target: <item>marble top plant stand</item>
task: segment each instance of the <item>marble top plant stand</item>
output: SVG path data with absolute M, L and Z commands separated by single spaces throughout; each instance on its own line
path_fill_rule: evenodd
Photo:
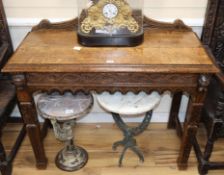
M 92 95 L 86 95 L 82 93 L 78 93 L 74 95 L 70 93 L 65 93 L 64 95 L 60 95 L 56 93 L 50 95 L 44 94 L 39 97 L 37 104 L 37 108 L 41 116 L 46 119 L 50 119 L 53 126 L 54 132 L 57 139 L 66 143 L 66 145 L 57 155 L 55 161 L 57 167 L 65 171 L 75 171 L 81 169 L 87 163 L 88 159 L 88 155 L 85 149 L 78 146 L 74 145 L 73 140 L 73 126 L 75 123 L 75 119 L 79 117 L 83 116 L 88 113 L 91 108 L 93 104 L 93 100 Z
M 112 113 L 113 118 L 118 127 L 120 128 L 123 133 L 124 137 L 124 139 L 113 144 L 113 151 L 114 149 L 115 151 L 118 146 L 124 146 L 124 148 L 121 154 L 119 161 L 119 166 L 122 166 L 122 162 L 124 157 L 125 152 L 129 149 L 130 149 L 139 157 L 140 161 L 140 162 L 144 162 L 144 158 L 143 154 L 139 148 L 137 147 L 137 143 L 135 138 L 133 137 L 140 134 L 146 130 L 150 122 L 152 115 L 152 110 L 159 104 L 161 97 L 157 92 L 154 92 L 150 94 L 147 94 L 143 92 L 138 93 L 140 94 L 135 94 L 131 92 L 126 93 L 128 94 L 122 95 L 121 93 L 117 92 L 114 94 L 110 94 L 107 92 L 95 95 L 97 96 L 97 100 L 101 107 L 108 111 Z M 120 115 L 130 116 L 142 114 L 143 114 L 146 113 L 144 118 L 141 124 L 137 127 L 133 128 L 129 128 L 122 119 Z

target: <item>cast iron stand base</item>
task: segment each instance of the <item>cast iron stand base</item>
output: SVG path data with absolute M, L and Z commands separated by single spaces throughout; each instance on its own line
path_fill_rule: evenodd
M 120 141 L 114 143 L 112 148 L 114 149 L 112 150 L 116 150 L 118 146 L 124 146 L 124 148 L 121 154 L 119 161 L 119 165 L 120 167 L 122 166 L 122 162 L 126 151 L 129 149 L 131 149 L 139 158 L 140 162 L 144 162 L 144 158 L 143 154 L 139 148 L 138 148 L 136 140 L 134 137 L 140 134 L 146 130 L 151 120 L 152 116 L 152 111 L 148 112 L 147 112 L 144 119 L 140 125 L 138 127 L 134 128 L 130 128 L 126 125 L 122 119 L 119 114 L 113 113 L 112 114 L 113 117 L 117 126 L 118 126 L 123 133 L 124 135 L 124 139 Z

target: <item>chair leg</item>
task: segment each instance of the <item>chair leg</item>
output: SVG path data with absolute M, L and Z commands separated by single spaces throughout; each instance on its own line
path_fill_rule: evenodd
M 16 141 L 9 155 L 8 154 L 8 158 L 7 158 L 9 163 L 11 164 L 13 161 L 23 141 L 25 137 L 26 133 L 26 127 L 27 126 L 23 125 L 22 129 L 21 129 Z
M 204 160 L 202 151 L 201 150 L 196 137 L 194 137 L 193 139 L 192 137 L 192 142 L 194 149 L 196 157 L 198 161 L 198 170 L 200 175 L 204 175 L 207 174 L 209 167 L 208 162 Z
M 0 139 L 0 161 L 3 162 L 6 160 L 6 155 L 4 147 Z
M 8 165 L 6 158 L 5 148 L 4 147 L 1 141 L 0 144 L 0 174 L 3 175 L 10 175 L 6 172 L 12 171 L 8 169 L 10 169 L 10 167 Z
M 209 135 L 207 143 L 205 147 L 204 156 L 204 160 L 209 161 L 210 158 L 213 150 L 215 140 L 216 140 L 218 136 L 217 135 L 220 129 L 223 125 L 223 122 L 221 121 L 214 121 L 213 124 L 211 132 L 210 130 L 210 135 Z
M 214 139 L 213 138 L 209 138 L 207 142 L 205 147 L 204 156 L 203 155 L 204 159 L 204 160 L 209 161 L 210 158 L 213 150 L 214 144 Z
M 1 141 L 0 142 L 0 174 L 3 175 L 10 175 L 12 170 L 12 166 L 7 162 L 7 159 L 4 147 Z
M 208 174 L 209 166 L 208 162 L 204 162 L 203 164 L 199 164 L 198 167 L 198 171 L 200 175 L 204 175 Z
M 24 139 L 26 133 L 26 129 L 25 125 L 24 125 L 21 130 L 17 138 L 17 139 L 12 148 L 11 151 L 8 156 L 6 155 L 4 147 L 1 141 L 0 144 L 0 169 L 1 175 L 11 175 L 12 171 L 12 163 L 18 151 L 20 146 L 21 146 L 21 144 Z
M 218 136 L 217 135 L 220 128 L 223 127 L 222 121 L 218 120 L 213 122 L 212 131 L 211 129 L 210 134 L 209 136 L 205 147 L 204 154 L 202 154 L 200 147 L 195 137 L 193 140 L 192 139 L 194 147 L 196 156 L 198 160 L 198 170 L 200 174 L 201 175 L 205 175 L 207 174 L 209 170 L 216 169 L 223 169 L 224 167 L 224 163 L 222 162 L 210 162 L 209 160 L 211 156 L 213 149 L 215 140 L 216 140 Z

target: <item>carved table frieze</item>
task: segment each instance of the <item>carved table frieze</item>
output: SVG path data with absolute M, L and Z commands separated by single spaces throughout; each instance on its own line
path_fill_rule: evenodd
M 27 82 L 32 91 L 38 90 L 38 87 L 45 91 L 51 91 L 55 90 L 62 91 L 68 90 L 72 91 L 83 90 L 87 92 L 93 90 L 98 92 L 103 91 L 107 91 L 111 92 L 118 91 L 125 93 L 128 91 L 132 91 L 136 93 L 140 91 L 149 91 L 156 90 L 162 92 L 167 90 L 172 91 L 183 91 L 183 89 L 187 92 L 193 92 L 197 86 L 198 79 L 199 75 L 195 74 L 167 74 L 135 73 L 62 73 L 50 73 L 46 74 L 36 73 L 30 73 L 26 75 Z

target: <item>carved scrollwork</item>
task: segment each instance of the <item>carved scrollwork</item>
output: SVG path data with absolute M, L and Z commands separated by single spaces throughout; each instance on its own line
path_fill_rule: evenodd
M 74 18 L 74 19 L 62 22 L 55 23 L 51 23 L 49 20 L 45 19 L 43 20 L 37 25 L 32 28 L 32 32 L 35 31 L 46 29 L 50 29 L 65 30 L 77 30 L 78 26 L 78 18 Z
M 118 91 L 125 93 L 132 91 L 135 93 L 139 93 L 141 91 L 150 92 L 155 90 L 161 93 L 165 91 L 185 91 L 190 93 L 195 91 L 197 87 L 198 74 L 161 74 L 139 73 L 96 73 L 53 73 L 45 74 L 31 73 L 27 75 L 28 86 L 33 90 L 31 91 L 40 90 L 37 88 L 41 87 L 41 91 L 42 90 L 49 92 L 56 91 L 60 92 L 69 91 L 73 92 L 78 91 L 83 91 L 87 93 L 91 91 L 101 92 L 103 91 L 107 91 L 111 93 Z
M 68 84 L 72 83 L 79 84 L 77 83 L 88 84 L 99 84 L 97 83 L 104 84 L 121 84 L 125 83 L 133 84 L 131 83 L 148 84 L 156 83 L 165 84 L 170 83 L 175 84 L 175 83 L 179 84 L 183 84 L 187 82 L 193 84 L 196 80 L 196 76 L 193 74 L 181 74 L 183 75 L 175 74 L 161 74 L 139 73 L 75 73 L 63 73 L 65 74 L 57 73 L 42 74 L 34 73 L 30 73 L 27 77 L 29 83 L 49 83 L 47 84 L 56 83 L 64 83 L 62 84 L 70 83 Z
M 217 107 L 215 112 L 217 113 L 215 114 L 217 117 L 218 118 L 222 118 L 220 119 L 224 120 L 224 97 L 222 96 L 220 97 L 219 98 L 217 103 Z
M 199 82 L 199 86 L 198 90 L 199 92 L 206 91 L 207 91 L 207 88 L 210 82 L 211 77 L 212 76 L 203 74 L 201 75 L 200 76 L 198 82 Z
M 224 0 L 209 0 L 208 2 L 208 6 L 206 18 L 206 22 L 204 28 L 202 40 L 204 44 L 209 46 L 209 47 L 212 51 L 216 59 L 217 64 L 224 70 Z
M 143 24 L 144 29 L 160 29 L 173 30 L 192 31 L 192 28 L 184 24 L 184 22 L 179 19 L 175 20 L 174 23 L 162 22 L 154 20 L 145 16 L 144 15 Z M 43 20 L 37 25 L 32 28 L 32 31 L 36 31 L 45 29 L 49 29 L 74 30 L 76 31 L 78 28 L 78 18 L 76 18 L 71 20 L 57 23 L 51 23 L 49 20 L 45 19 Z
M 212 36 L 213 34 L 213 28 L 215 21 L 217 10 L 218 10 L 219 0 L 210 0 L 208 1 L 206 17 L 206 22 L 203 29 L 202 40 L 205 45 L 210 45 Z
M 15 74 L 17 75 L 13 75 L 12 78 L 13 82 L 17 88 L 25 86 L 26 82 L 26 79 L 24 75 L 22 74 Z
M 192 31 L 192 28 L 186 25 L 185 25 L 183 21 L 179 19 L 175 20 L 173 23 L 163 22 L 157 21 L 152 19 L 145 16 L 144 18 L 143 25 L 144 23 L 144 28 L 147 29 L 161 29 L 174 30 L 191 31 Z
M 212 39 L 212 49 L 215 56 L 217 60 L 218 65 L 224 70 L 224 1 L 222 1 L 222 4 L 220 8 L 220 14 L 218 18 L 217 18 L 215 31 L 214 32 L 214 37 Z

